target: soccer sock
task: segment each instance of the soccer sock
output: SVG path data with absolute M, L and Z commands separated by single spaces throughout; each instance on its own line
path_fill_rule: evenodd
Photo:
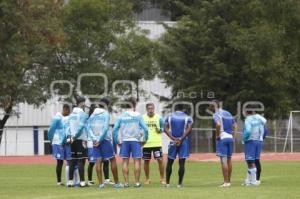
M 103 169 L 104 177 L 105 179 L 109 179 L 109 160 L 104 160 L 103 163 Z
M 85 181 L 84 170 L 84 159 L 80 159 L 79 161 L 78 159 L 78 168 L 80 180 L 81 182 L 84 181 Z
M 78 168 L 79 167 L 75 166 L 74 175 L 74 184 L 77 185 L 80 183 L 80 180 Z
M 249 170 L 246 175 L 245 183 L 248 183 L 246 184 L 250 183 L 250 175 Z
M 171 175 L 172 173 L 172 166 L 174 162 L 174 161 L 175 160 L 171 159 L 168 158 L 166 169 L 166 184 L 169 184 Z
M 255 159 L 255 164 L 257 169 L 257 173 L 256 180 L 259 181 L 260 180 L 261 170 L 261 166 L 260 161 L 258 158 L 256 161 Z
M 71 180 L 72 181 L 74 177 L 75 164 L 76 165 L 77 164 L 77 160 L 71 160 L 69 166 L 69 180 Z
M 94 162 L 90 162 L 88 166 L 88 181 L 92 181 L 93 172 L 93 168 L 95 164 Z
M 61 182 L 61 177 L 63 162 L 63 160 L 57 160 L 56 170 L 57 182 Z
M 248 169 L 248 171 L 250 175 L 250 183 L 255 183 L 256 181 L 256 175 L 257 169 L 255 168 L 252 168 Z
M 69 166 L 68 164 L 65 168 L 65 175 L 66 183 L 68 183 L 69 179 Z
M 178 172 L 179 178 L 178 184 L 181 185 L 182 185 L 182 183 L 185 171 L 185 159 L 179 159 L 179 168 Z

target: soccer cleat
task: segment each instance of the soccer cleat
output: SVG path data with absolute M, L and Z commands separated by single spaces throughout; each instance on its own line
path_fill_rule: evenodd
M 99 189 L 101 189 L 105 188 L 106 185 L 103 183 L 99 185 Z
M 182 184 L 178 184 L 177 187 L 178 188 L 183 188 L 183 185 Z
M 125 183 L 124 186 L 124 188 L 129 188 L 130 187 L 128 183 Z
M 107 184 L 113 185 L 115 184 L 111 181 L 109 180 L 111 179 L 105 179 L 104 182 L 104 184 L 109 185 Z
M 241 185 L 244 186 L 249 186 L 250 182 L 250 181 L 247 177 Z
M 255 182 L 251 182 L 250 185 L 253 186 L 259 186 L 260 184 L 260 182 L 256 181 Z
M 162 185 L 166 185 L 166 183 L 163 178 L 162 180 L 161 178 L 160 183 Z
M 144 182 L 145 185 L 149 185 L 151 181 L 149 180 L 151 179 L 146 179 Z
M 232 186 L 231 185 L 231 183 L 224 183 L 218 187 L 223 188 L 224 188 Z
M 166 189 L 167 188 L 170 188 L 170 184 L 165 184 Z
M 242 183 L 242 186 L 258 186 L 262 183 L 259 181 L 251 182 L 249 181 L 244 181 L 246 182 Z
M 88 181 L 87 185 L 90 186 L 94 185 L 95 183 L 92 181 Z
M 141 183 L 135 183 L 134 187 L 136 188 L 140 188 L 141 187 Z
M 67 187 L 74 187 L 74 182 L 71 180 L 69 180 L 67 184 Z
M 113 188 L 124 188 L 124 185 L 120 183 L 115 183 L 117 184 L 113 184 Z
M 258 187 L 261 183 L 261 181 L 259 180 L 257 181 L 256 182 L 256 183 Z
M 87 187 L 87 185 L 85 181 L 81 181 L 79 185 L 81 186 L 79 187 Z
M 64 183 L 60 182 L 57 182 L 57 186 L 64 186 Z

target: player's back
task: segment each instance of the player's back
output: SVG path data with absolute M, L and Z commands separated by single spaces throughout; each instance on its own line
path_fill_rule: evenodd
M 140 113 L 133 111 L 126 111 L 120 115 L 117 120 L 114 126 L 113 131 L 114 136 L 116 141 L 141 141 L 142 137 L 144 136 L 143 140 L 147 140 L 148 134 L 148 129 L 141 116 Z
M 235 122 L 234 118 L 231 113 L 223 109 L 219 109 L 214 115 L 214 122 L 220 122 L 221 128 L 221 132 L 225 132 L 229 134 L 232 134 L 233 130 L 233 125 Z
M 187 124 L 191 122 L 193 122 L 192 121 L 191 117 L 186 114 L 185 113 L 180 111 L 177 111 L 168 116 L 168 117 L 166 122 L 170 125 L 171 133 L 174 137 L 181 137 L 183 134 L 185 130 Z
M 58 144 L 58 145 L 62 144 L 64 135 L 63 136 L 64 132 L 63 115 L 61 113 L 57 113 L 53 118 L 51 122 L 50 126 L 48 130 L 48 138 L 51 140 L 52 144 Z
M 87 138 L 87 136 L 84 130 L 84 126 L 86 121 L 88 118 L 88 116 L 81 108 L 75 107 L 70 115 L 69 114 L 68 120 L 68 124 L 69 132 L 70 134 L 78 139 L 86 140 Z
M 264 132 L 265 130 L 264 126 L 266 122 L 266 119 L 260 115 L 258 114 L 253 114 L 255 115 L 250 115 L 246 117 L 245 123 L 245 127 L 246 133 L 250 133 L 249 140 L 256 140 L 263 141 Z
M 93 113 L 88 120 L 88 130 L 92 131 L 93 136 L 97 136 L 100 137 L 107 133 L 107 132 L 109 128 L 109 123 L 110 117 L 108 112 L 104 109 L 100 108 L 96 108 Z
M 130 111 L 126 111 L 121 115 L 119 119 L 120 123 L 120 132 L 124 140 L 137 139 L 137 140 L 139 139 L 141 135 L 140 134 L 139 121 L 141 116 L 138 112 Z

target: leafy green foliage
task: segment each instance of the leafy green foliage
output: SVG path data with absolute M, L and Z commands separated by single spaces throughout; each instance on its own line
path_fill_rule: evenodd
M 158 57 L 161 68 L 161 77 L 165 79 L 168 85 L 173 87 L 173 96 L 178 92 L 186 92 L 213 91 L 218 99 L 224 101 L 226 107 L 230 110 L 235 110 L 237 101 L 245 102 L 257 100 L 263 102 L 266 108 L 266 112 L 269 117 L 284 117 L 291 110 L 299 108 L 299 92 L 295 89 L 299 86 L 299 77 L 300 33 L 300 5 L 299 1 L 271 1 L 253 0 L 249 1 L 227 0 L 219 0 L 203 1 L 197 0 L 192 5 L 183 7 L 186 13 L 178 22 L 177 26 L 168 28 L 168 32 L 162 38 Z M 190 101 L 202 100 L 198 98 Z
M 46 101 L 49 96 L 49 89 L 51 74 L 49 68 L 52 64 L 56 49 L 65 44 L 64 34 L 61 28 L 61 24 L 59 19 L 63 4 L 63 0 L 54 0 L 36 1 L 32 0 L 14 1 L 0 0 L 0 66 L 1 70 L 0 79 L 0 108 L 4 110 L 4 115 L 0 122 L 0 143 L 1 141 L 2 129 L 8 119 L 14 105 L 20 102 L 27 102 L 31 104 L 40 104 Z
M 45 102 L 51 98 L 50 85 L 55 80 L 65 80 L 74 85 L 71 89 L 76 95 L 77 78 L 84 73 L 104 73 L 109 81 L 109 87 L 108 94 L 111 95 L 111 83 L 118 79 L 131 80 L 138 84 L 140 79 L 153 79 L 155 72 L 153 53 L 156 46 L 146 37 L 146 33 L 138 29 L 132 11 L 133 4 L 129 1 L 109 0 L 71 0 L 66 2 L 62 0 L 47 0 L 43 1 L 29 0 L 16 1 L 0 0 L 0 67 L 2 72 L 0 76 L 0 107 L 6 112 L 0 123 L 0 129 L 2 129 L 10 115 L 13 106 L 18 103 L 25 102 L 38 105 Z M 104 89 L 103 78 L 93 77 L 84 77 L 81 83 L 81 93 L 98 95 L 103 93 Z M 69 90 L 69 84 L 59 83 L 53 86 L 58 95 L 65 95 Z M 0 139 L 3 131 L 0 130 Z
M 61 63 L 56 67 L 62 67 L 69 72 L 58 74 L 58 79 L 66 79 L 75 83 L 78 76 L 83 73 L 103 73 L 108 77 L 109 85 L 116 80 L 131 80 L 138 83 L 139 79 L 151 79 L 154 77 L 153 66 L 154 61 L 152 56 L 155 46 L 146 36 L 146 34 L 137 28 L 134 18 L 132 8 L 132 4 L 127 1 L 87 0 L 73 0 L 65 7 L 64 14 L 64 23 L 68 46 L 60 51 Z M 90 83 L 98 86 L 94 87 L 88 83 L 82 84 L 82 90 L 89 90 L 90 93 L 99 94 L 103 88 L 103 79 L 93 80 Z M 111 95 L 111 86 L 108 91 Z

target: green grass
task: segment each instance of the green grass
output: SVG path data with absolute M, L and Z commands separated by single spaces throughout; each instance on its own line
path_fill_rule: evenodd
M 137 199 L 142 198 L 161 199 L 168 198 L 172 199 L 179 198 L 183 199 L 194 198 L 216 198 L 221 199 L 228 198 L 232 199 L 236 198 L 241 199 L 249 198 L 254 199 L 267 199 L 300 198 L 300 162 L 263 162 L 263 166 L 262 183 L 260 187 L 242 187 L 241 183 L 245 176 L 246 171 L 244 162 L 234 162 L 234 169 L 232 179 L 232 187 L 223 189 L 217 187 L 221 181 L 221 171 L 218 163 L 188 162 L 186 166 L 186 173 L 184 181 L 184 188 L 180 189 L 176 189 L 178 163 L 174 165 L 171 182 L 172 188 L 166 188 L 160 187 L 158 173 L 156 164 L 151 164 L 151 185 L 145 186 L 139 189 L 132 188 L 124 189 L 114 189 L 110 187 L 100 190 L 96 186 L 85 188 L 73 188 L 57 187 L 55 181 L 54 165 L 36 165 L 32 166 L 16 165 L 0 165 L 0 199 L 11 198 L 33 199 L 70 198 L 110 198 L 135 198 Z M 133 181 L 132 171 L 131 167 L 131 173 L 130 180 Z M 120 179 L 124 179 L 120 171 L 119 173 Z M 141 181 L 145 178 L 142 174 Z

